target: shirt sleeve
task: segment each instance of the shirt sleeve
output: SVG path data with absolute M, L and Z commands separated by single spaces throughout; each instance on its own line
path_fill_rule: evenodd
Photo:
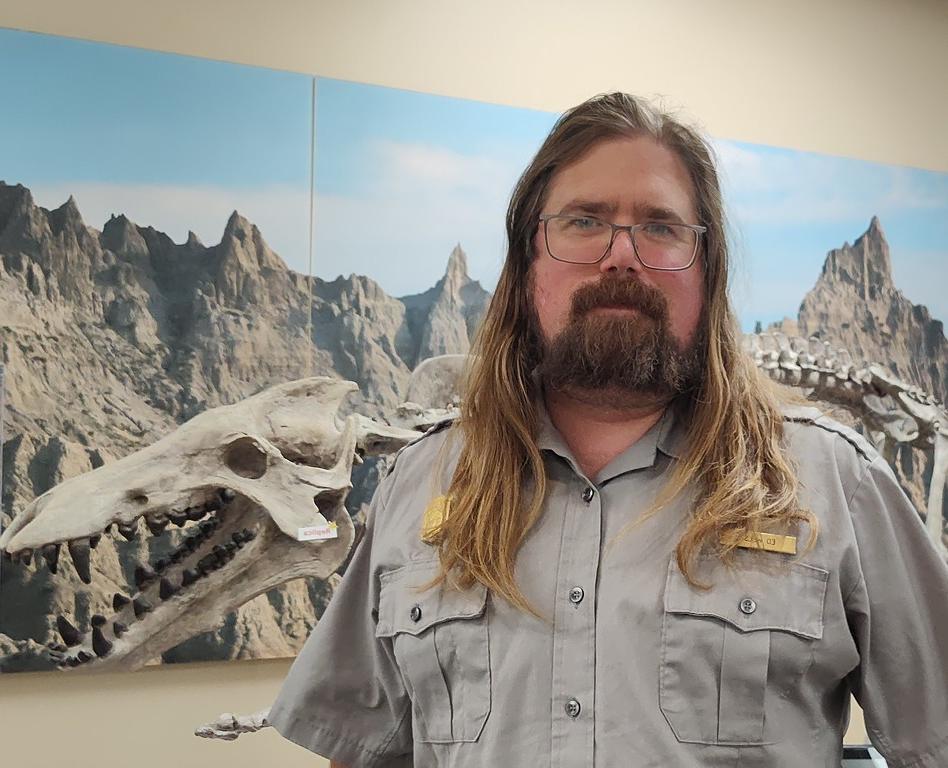
M 333 598 L 291 668 L 268 717 L 270 724 L 284 737 L 324 757 L 339 761 L 350 768 L 377 767 L 393 768 L 412 765 L 411 703 L 394 657 L 390 639 L 375 637 L 379 593 L 378 578 L 374 572 L 373 545 L 377 517 L 383 510 L 393 482 L 391 474 L 379 486 L 367 513 L 365 533 Z
M 859 650 L 860 664 L 850 676 L 850 685 L 865 714 L 868 735 L 892 768 L 943 768 L 948 765 L 948 568 L 925 531 L 918 515 L 885 460 L 877 457 L 868 467 L 851 500 L 850 505 L 863 575 L 847 599 L 847 612 L 853 636 Z

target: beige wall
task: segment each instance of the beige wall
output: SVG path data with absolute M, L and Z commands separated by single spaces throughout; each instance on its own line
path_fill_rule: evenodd
M 948 69 L 948 3 L 943 0 L 802 0 L 793 3 L 764 0 L 613 0 L 567 1 L 339 0 L 149 0 L 2 0 L 0 25 L 536 108 L 560 110 L 595 92 L 618 89 L 663 96 L 700 120 L 714 135 L 948 172 L 948 103 L 943 82 Z M 189 735 L 194 726 L 225 710 L 248 713 L 266 705 L 274 695 L 289 663 L 272 661 L 234 664 L 197 664 L 125 674 L 88 675 L 22 674 L 0 678 L 0 755 L 4 764 L 42 768 L 60 763 L 105 768 L 116 766 L 317 766 L 307 753 L 269 733 L 242 738 L 235 744 L 205 742 Z
M 522 106 L 558 111 L 598 91 L 620 88 L 648 95 L 661 94 L 684 106 L 718 136 L 948 171 L 946 74 L 948 69 L 948 3 L 942 0 L 592 0 L 580 4 L 574 0 L 198 0 L 82 0 L 3 0 L 0 6 L 1 25 Z

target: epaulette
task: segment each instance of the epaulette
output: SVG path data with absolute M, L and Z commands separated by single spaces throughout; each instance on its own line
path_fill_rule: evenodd
M 813 407 L 799 406 L 792 406 L 784 409 L 784 420 L 793 423 L 808 424 L 837 435 L 845 440 L 866 460 L 871 462 L 877 457 L 878 452 L 866 438 L 851 428 L 825 416 L 819 409 Z
M 405 450 L 430 436 L 438 433 L 453 425 L 457 418 L 453 416 L 441 420 L 437 422 L 430 427 L 422 434 L 407 443 L 396 452 L 386 474 L 386 476 L 393 472 L 398 459 Z

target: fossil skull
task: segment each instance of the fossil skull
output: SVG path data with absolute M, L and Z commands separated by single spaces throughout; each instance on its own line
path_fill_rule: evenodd
M 134 595 L 115 594 L 113 617 L 93 616 L 91 631 L 83 634 L 61 616 L 57 622 L 68 650 L 57 648 L 64 666 L 75 667 L 95 659 L 94 667 L 137 668 L 195 634 L 213 628 L 226 613 L 275 586 L 298 577 L 327 578 L 345 562 L 354 541 L 354 526 L 344 506 L 352 464 L 359 456 L 392 452 L 419 433 L 382 425 L 356 414 L 342 421 L 336 414 L 343 398 L 358 387 L 353 383 L 321 376 L 276 386 L 238 403 L 205 411 L 153 444 L 115 462 L 67 480 L 31 502 L 0 537 L 0 550 L 23 562 L 40 552 L 54 572 L 64 544 L 82 581 L 93 583 L 89 549 L 110 529 L 130 540 L 143 531 L 159 537 L 170 523 L 188 530 L 170 557 L 138 566 Z

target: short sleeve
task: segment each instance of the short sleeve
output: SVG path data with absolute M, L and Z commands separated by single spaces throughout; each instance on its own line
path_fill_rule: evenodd
M 890 768 L 942 768 L 948 765 L 948 568 L 927 534 L 915 510 L 883 458 L 874 459 L 852 497 L 850 507 L 857 540 L 862 577 L 847 599 L 847 616 L 860 656 L 860 664 L 850 677 L 851 688 L 864 711 L 869 737 L 886 759 Z
M 393 768 L 412 765 L 411 704 L 394 657 L 390 638 L 376 638 L 375 630 L 378 613 L 378 580 L 374 572 L 373 547 L 377 516 L 383 511 L 392 482 L 390 475 L 378 488 L 366 517 L 366 531 L 329 606 L 292 666 L 268 717 L 269 722 L 284 737 L 324 757 L 339 761 L 350 768 L 377 767 Z

